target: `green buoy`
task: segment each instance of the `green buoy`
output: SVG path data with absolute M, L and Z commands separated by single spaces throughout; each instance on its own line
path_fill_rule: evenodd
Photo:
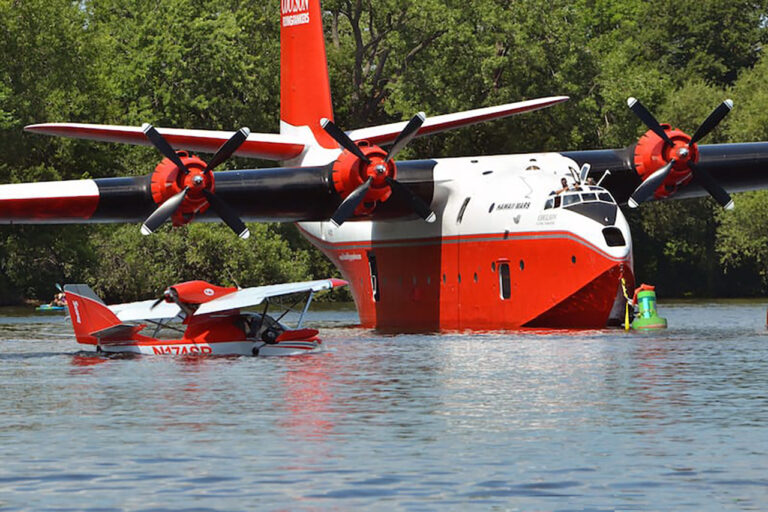
M 659 316 L 656 309 L 656 295 L 653 287 L 646 285 L 642 285 L 636 293 L 636 297 L 638 309 L 637 315 L 632 322 L 632 328 L 638 330 L 660 329 L 667 328 L 667 320 Z

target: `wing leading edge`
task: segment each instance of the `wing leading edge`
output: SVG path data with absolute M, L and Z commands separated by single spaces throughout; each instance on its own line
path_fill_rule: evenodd
M 26 126 L 25 131 L 47 135 L 148 146 L 152 145 L 140 127 L 113 125 L 67 123 L 46 123 Z M 305 143 L 283 135 L 251 133 L 235 153 L 236 156 L 273 160 L 289 160 L 300 155 L 305 150 Z M 213 153 L 236 133 L 226 131 L 157 128 L 157 130 L 174 148 L 205 153 Z
M 195 311 L 194 315 L 201 315 L 251 306 L 260 304 L 267 298 L 310 291 L 315 292 L 346 285 L 346 281 L 334 278 L 302 282 L 288 283 L 247 288 L 231 293 L 203 304 Z

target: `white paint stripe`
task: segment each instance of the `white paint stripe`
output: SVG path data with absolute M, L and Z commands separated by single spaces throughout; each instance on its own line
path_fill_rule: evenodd
M 62 181 L 0 185 L 0 201 L 7 200 L 42 199 L 51 198 L 84 197 L 99 197 L 98 187 L 94 180 L 77 180 L 75 181 Z

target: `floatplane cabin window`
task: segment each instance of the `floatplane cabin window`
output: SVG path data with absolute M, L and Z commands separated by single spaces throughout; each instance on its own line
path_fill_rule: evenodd
M 379 281 L 376 259 L 375 255 L 369 251 L 367 254 L 371 279 L 372 294 L 374 301 L 378 302 L 380 298 Z
M 501 299 L 509 299 L 511 296 L 510 271 L 508 262 L 499 262 L 498 267 L 499 272 L 500 294 Z

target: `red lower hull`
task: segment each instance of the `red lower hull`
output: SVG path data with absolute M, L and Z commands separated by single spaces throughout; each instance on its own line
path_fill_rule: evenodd
M 305 232 L 306 236 L 330 258 L 347 280 L 355 300 L 362 326 L 397 331 L 483 330 L 514 329 L 522 327 L 605 328 L 619 290 L 621 277 L 626 278 L 628 290 L 633 288 L 633 275 L 629 259 L 615 259 L 587 241 L 567 232 L 506 234 L 488 234 L 436 239 L 417 239 L 378 242 L 326 243 Z M 502 293 L 504 278 L 499 273 L 505 265 L 508 270 L 508 293 Z M 374 296 L 375 281 L 378 281 L 378 296 Z

